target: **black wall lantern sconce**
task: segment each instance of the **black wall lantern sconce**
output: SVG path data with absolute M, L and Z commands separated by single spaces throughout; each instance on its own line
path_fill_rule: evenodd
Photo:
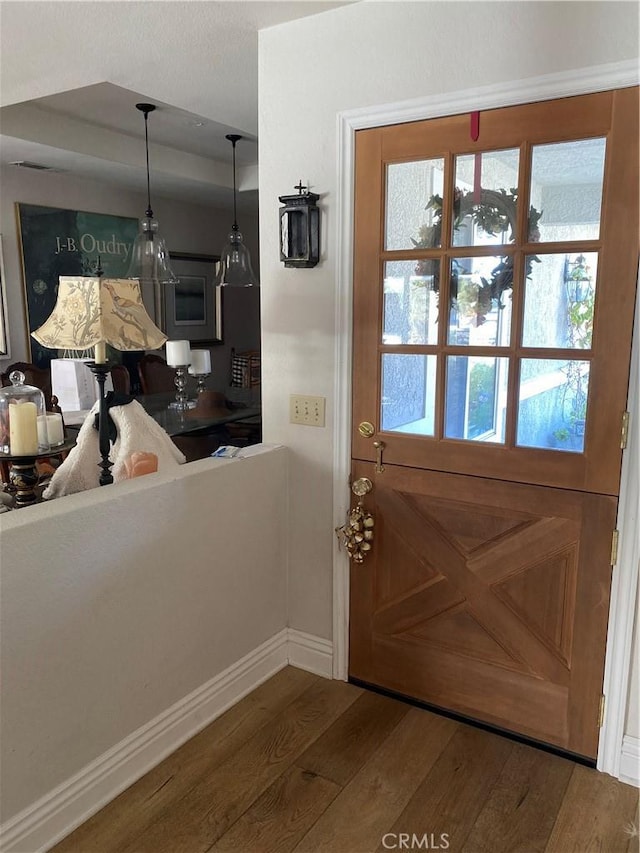
M 280 258 L 286 267 L 295 268 L 312 268 L 318 264 L 320 248 L 320 212 L 317 206 L 319 195 L 311 192 L 300 181 L 296 188 L 299 194 L 282 196 L 278 198 L 284 205 L 280 210 Z

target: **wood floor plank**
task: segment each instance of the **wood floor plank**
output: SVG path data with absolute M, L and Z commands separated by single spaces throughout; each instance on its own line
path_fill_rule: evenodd
M 402 833 L 421 838 L 427 835 L 431 849 L 445 837 L 451 851 L 460 851 L 515 745 L 508 740 L 468 726 L 460 726 L 406 807 L 389 830 L 397 836 Z M 388 847 L 381 841 L 377 849 L 381 853 L 386 853 Z
M 339 785 L 312 772 L 293 765 L 275 781 L 219 840 L 211 849 L 212 853 L 247 851 L 254 853 L 289 853 L 341 790 Z
M 521 744 L 515 744 L 511 754 L 487 801 L 469 835 L 461 853 L 494 853 L 499 850 L 511 853 L 542 853 L 549 839 L 575 765 L 567 760 Z
M 640 849 L 640 803 L 636 808 L 634 816 L 632 820 L 629 824 L 624 826 L 624 831 L 627 836 L 628 834 L 628 844 L 625 853 L 639 853 Z
M 336 798 L 295 848 L 295 853 L 368 853 L 377 848 L 383 835 L 394 823 L 457 729 L 458 724 L 446 718 L 412 707 L 392 733 L 380 746 L 369 761 Z
M 409 706 L 396 700 L 371 692 L 366 691 L 325 732 L 296 760 L 296 764 L 303 769 L 313 772 L 336 783 L 343 788 L 409 711 Z
M 56 846 L 50 853 L 119 853 L 128 840 L 138 835 L 156 819 L 174 802 L 181 798 L 205 776 L 221 764 L 266 723 L 279 714 L 294 700 L 318 680 L 316 676 L 293 667 L 286 667 L 213 722 L 149 772 Z
M 608 776 L 491 734 L 339 682 L 332 682 L 292 668 L 283 671 L 232 708 L 53 849 L 57 853 L 196 853 L 234 851 L 241 853 L 368 853 L 393 849 L 445 849 L 441 837 L 445 833 L 452 853 L 638 853 L 638 791 Z
M 577 765 L 574 770 L 551 836 L 546 847 L 546 853 L 627 853 L 632 835 L 632 824 L 637 818 L 638 792 L 635 788 L 589 768 Z M 636 836 L 632 850 L 638 851 L 638 840 Z
M 215 843 L 278 776 L 358 698 L 362 690 L 343 682 L 319 679 L 275 720 L 267 724 L 209 776 L 191 790 L 146 831 L 123 848 L 119 853 L 203 853 Z

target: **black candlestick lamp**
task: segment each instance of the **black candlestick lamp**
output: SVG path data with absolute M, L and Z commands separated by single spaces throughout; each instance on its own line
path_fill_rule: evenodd
M 95 360 L 85 362 L 96 378 L 99 390 L 98 431 L 99 435 L 100 467 L 99 485 L 103 486 L 114 482 L 111 472 L 112 464 L 109 455 L 112 438 L 109 433 L 108 406 L 115 401 L 105 397 L 105 382 L 113 364 L 106 359 L 106 344 L 122 352 L 158 349 L 166 340 L 166 336 L 151 320 L 144 307 L 139 281 L 126 279 L 104 279 L 99 257 L 94 277 L 60 276 L 57 300 L 51 315 L 40 328 L 30 333 L 41 345 L 53 349 L 85 350 L 94 346 Z
M 110 458 L 110 442 L 105 389 L 105 383 L 112 366 L 110 362 L 99 363 L 88 361 L 87 365 L 96 378 L 99 388 L 99 406 L 98 423 L 99 449 L 101 457 L 99 464 L 100 469 L 99 486 L 113 484 L 113 476 L 111 470 L 113 463 Z

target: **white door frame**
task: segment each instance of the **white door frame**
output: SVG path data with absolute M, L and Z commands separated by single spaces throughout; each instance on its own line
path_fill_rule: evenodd
M 350 470 L 351 422 L 352 307 L 353 293 L 354 157 L 355 131 L 368 128 L 584 94 L 636 85 L 640 82 L 638 66 L 635 61 L 626 61 L 407 101 L 346 111 L 338 114 L 338 210 L 336 234 L 337 258 L 337 282 L 335 332 L 335 393 L 333 515 L 336 524 L 343 523 L 349 504 L 348 481 Z M 624 453 L 618 524 L 620 532 L 619 560 L 613 572 L 605 668 L 604 692 L 607 699 L 598 755 L 598 769 L 618 777 L 627 702 L 636 593 L 639 544 L 636 530 L 640 484 L 638 456 L 640 410 L 638 396 L 633 387 L 629 400 L 633 433 L 629 449 Z M 335 544 L 333 561 L 333 677 L 345 681 L 348 676 L 349 564 L 346 553 Z M 639 320 L 635 325 L 632 377 L 638 385 Z

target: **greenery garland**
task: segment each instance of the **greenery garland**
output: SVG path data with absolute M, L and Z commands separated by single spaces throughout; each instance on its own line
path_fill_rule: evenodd
M 499 236 L 509 231 L 508 240 L 515 243 L 517 204 L 517 189 L 481 190 L 480 201 L 476 202 L 476 194 L 472 191 L 465 192 L 456 186 L 454 193 L 453 213 L 454 217 L 454 231 L 459 229 L 468 216 L 490 236 Z M 475 314 L 482 319 L 490 311 L 493 301 L 502 309 L 504 291 L 513 289 L 513 256 L 505 256 L 491 272 L 491 278 L 479 277 L 482 283 L 473 302 L 469 302 L 468 294 L 459 293 L 458 284 L 459 269 L 455 259 L 452 264 L 451 283 L 451 298 L 462 313 L 468 316 Z M 436 248 L 442 245 L 443 198 L 435 193 L 430 198 L 424 210 L 434 210 L 433 224 L 420 226 L 417 239 L 410 238 L 416 249 Z M 416 263 L 415 271 L 416 275 L 432 277 L 432 291 L 439 293 L 439 260 L 425 259 Z M 528 242 L 538 242 L 540 238 L 539 223 L 542 213 L 530 205 Z M 532 262 L 540 262 L 535 255 L 526 258 L 526 276 L 530 277 Z

